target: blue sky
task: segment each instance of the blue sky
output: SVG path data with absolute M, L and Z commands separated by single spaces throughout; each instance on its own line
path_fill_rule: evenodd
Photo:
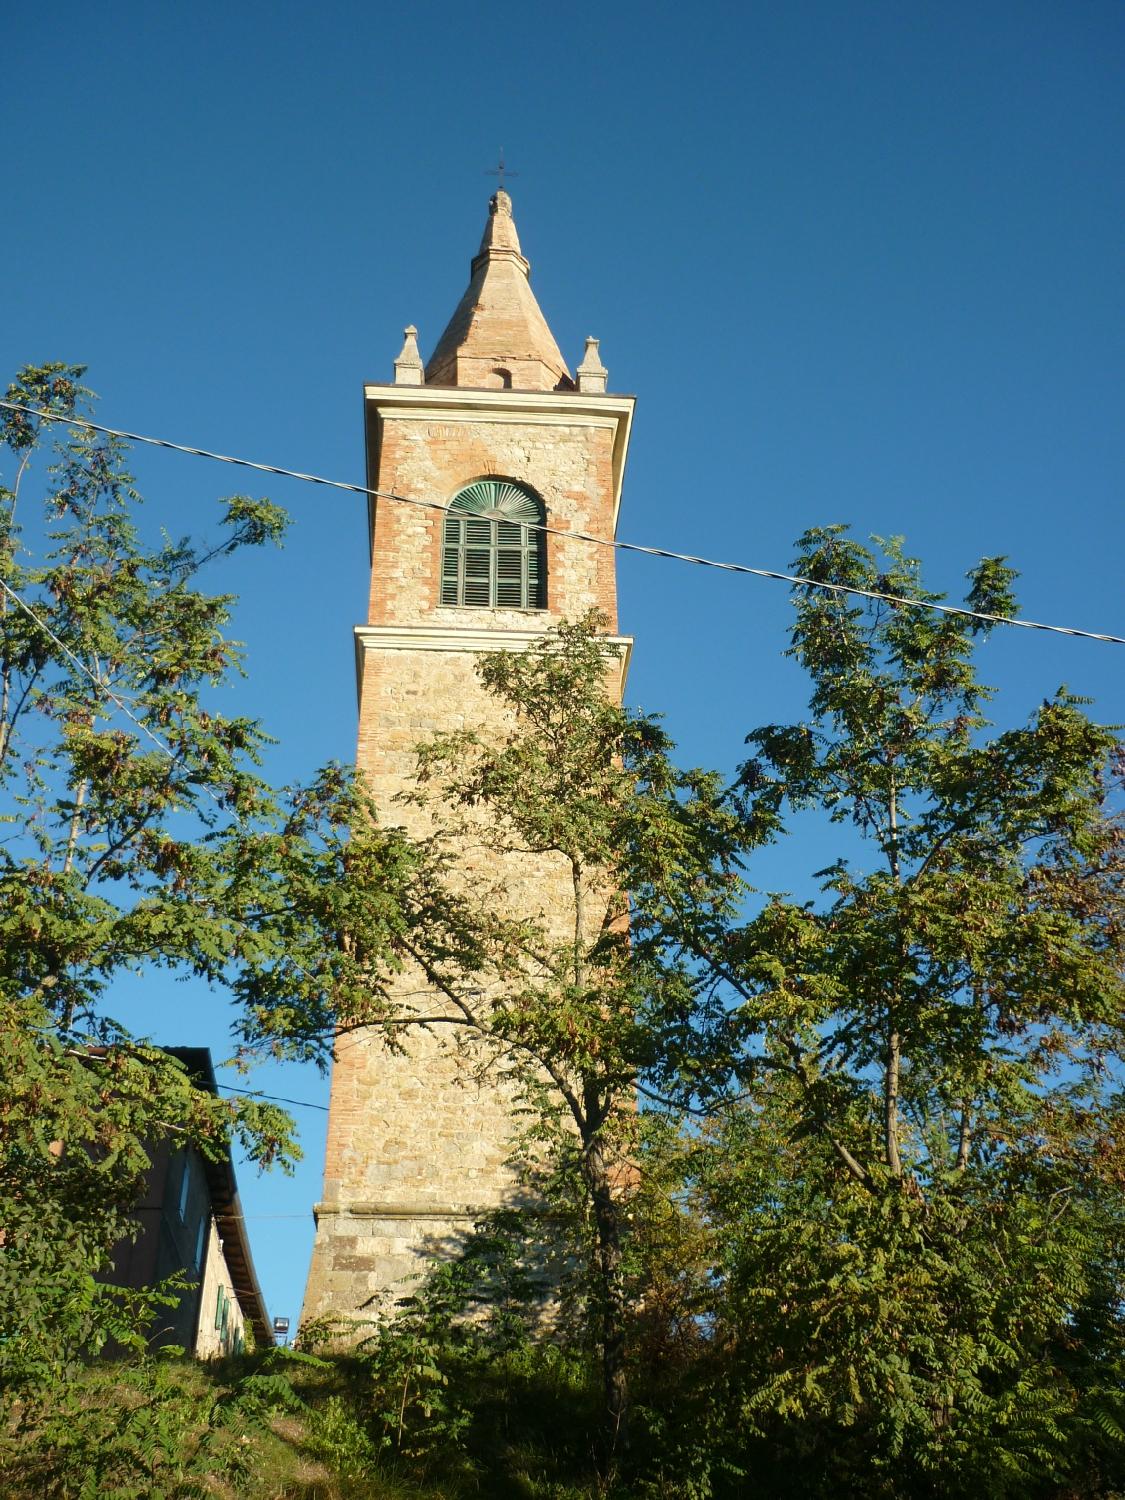
M 847 520 L 858 533 L 905 533 L 932 586 L 957 594 L 965 570 L 984 553 L 1010 554 L 1027 617 L 1121 633 L 1122 475 L 1125 470 L 1125 12 L 1118 3 L 851 3 L 543 5 L 286 3 L 92 6 L 66 1 L 11 10 L 4 22 L 6 155 L 0 375 L 49 358 L 88 363 L 103 422 L 344 479 L 363 481 L 361 383 L 389 379 L 405 323 L 416 322 L 428 353 L 464 289 L 503 142 L 520 233 L 540 303 L 573 369 L 587 333 L 599 335 L 612 389 L 639 397 L 621 537 L 766 567 L 785 567 L 805 526 Z M 250 673 L 229 700 L 279 737 L 270 773 L 292 779 L 355 749 L 351 630 L 365 607 L 366 540 L 362 501 L 286 482 L 254 483 L 199 460 L 140 451 L 135 466 L 154 526 L 208 529 L 218 496 L 249 488 L 288 505 L 296 521 L 285 551 L 241 560 L 212 581 L 238 591 Z M 637 637 L 629 694 L 637 705 L 663 713 L 687 760 L 730 768 L 756 723 L 801 715 L 804 683 L 782 654 L 789 610 L 783 585 L 622 555 L 621 628 Z M 1000 723 L 1016 722 L 1061 683 L 1093 698 L 1103 721 L 1123 720 L 1122 649 L 1016 630 L 998 632 L 981 654 Z M 308 1159 L 294 1179 L 240 1177 L 255 1257 L 272 1311 L 297 1317 L 320 1182 L 324 1114 L 299 1109 Z M 122 1016 L 159 1040 L 228 1049 L 222 998 L 157 980 L 121 993 Z M 796 888 L 832 855 L 832 843 L 804 823 L 758 878 Z M 257 1073 L 252 1085 L 324 1104 L 325 1080 L 295 1068 Z

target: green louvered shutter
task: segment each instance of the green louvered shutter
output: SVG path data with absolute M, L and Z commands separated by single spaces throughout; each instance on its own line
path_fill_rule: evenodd
M 444 524 L 442 561 L 441 604 L 474 607 L 546 608 L 545 540 L 542 531 L 535 528 L 545 520 L 542 504 L 532 493 L 509 481 L 490 479 L 478 481 L 462 490 L 452 502 Z

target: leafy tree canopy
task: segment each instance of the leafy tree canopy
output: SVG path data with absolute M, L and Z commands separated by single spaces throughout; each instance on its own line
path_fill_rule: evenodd
M 256 976 L 277 968 L 292 973 L 303 1003 L 321 1006 L 332 982 L 333 934 L 296 910 L 295 890 L 310 880 L 338 881 L 357 798 L 349 775 L 331 767 L 307 787 L 275 792 L 260 774 L 266 735 L 257 723 L 216 710 L 214 689 L 242 669 L 240 647 L 227 636 L 233 599 L 200 589 L 199 573 L 213 558 L 282 540 L 286 518 L 270 502 L 237 495 L 224 502 L 218 541 L 205 546 L 186 538 L 144 542 L 122 444 L 86 428 L 8 411 L 0 422 L 6 464 L 0 500 L 0 1045 L 3 1071 L 0 1141 L 0 1378 L 15 1395 L 44 1390 L 78 1352 L 139 1335 L 153 1302 L 117 1295 L 103 1284 L 112 1243 L 126 1230 L 154 1139 L 223 1153 L 236 1135 L 260 1163 L 291 1161 L 296 1150 L 289 1118 L 261 1100 L 219 1100 L 195 1088 L 175 1061 L 113 1021 L 114 987 L 123 975 L 165 969 L 246 996 Z M 81 368 L 55 364 L 23 370 L 8 399 L 69 419 L 89 409 Z M 165 1020 L 153 1024 L 164 1042 L 190 1042 Z M 29 517 L 29 489 L 42 485 L 41 512 Z M 270 1042 L 282 1054 L 296 1046 L 280 1028 Z M 402 855 L 388 839 L 386 869 L 401 867 Z
M 713 1123 L 689 1171 L 705 1221 L 716 1226 L 717 1312 L 747 1424 L 792 1463 L 805 1454 L 808 1494 L 866 1478 L 865 1494 L 1037 1495 L 1064 1481 L 1120 1482 L 1121 1394 L 1122 838 L 1111 804 L 1118 746 L 1065 689 L 1044 700 L 1025 727 L 991 733 L 971 653 L 980 622 L 808 589 L 798 590 L 791 650 L 812 680 L 809 720 L 755 729 L 734 793 L 748 827 L 769 838 L 783 832 L 787 809 L 819 808 L 860 842 L 820 874 L 823 899 L 805 903 L 776 895 L 709 949 L 709 963 L 731 996 L 739 1102 Z M 835 527 L 806 533 L 794 570 L 818 580 L 934 600 L 897 540 L 872 553 Z M 970 573 L 969 607 L 1003 615 L 1013 610 L 1011 569 L 991 558 Z

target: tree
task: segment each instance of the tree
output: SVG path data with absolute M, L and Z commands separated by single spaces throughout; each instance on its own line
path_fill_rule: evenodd
M 164 968 L 245 996 L 255 976 L 279 966 L 310 1005 L 333 983 L 333 934 L 296 917 L 295 890 L 317 870 L 338 881 L 356 801 L 349 775 L 331 767 L 307 787 L 275 794 L 258 772 L 266 736 L 256 723 L 215 710 L 211 691 L 239 670 L 240 648 L 225 637 L 233 600 L 201 591 L 194 580 L 211 559 L 282 539 L 285 517 L 267 501 L 236 496 L 225 503 L 222 538 L 207 548 L 186 539 L 144 545 L 122 444 L 80 424 L 89 399 L 78 368 L 56 364 L 24 370 L 7 398 L 51 417 L 5 412 L 0 426 L 11 482 L 0 490 L 0 929 L 0 1379 L 9 1398 L 46 1397 L 76 1358 L 114 1340 L 140 1341 L 160 1296 L 129 1296 L 106 1283 L 110 1248 L 128 1229 L 153 1140 L 170 1137 L 208 1152 L 225 1151 L 236 1133 L 261 1163 L 289 1160 L 295 1148 L 288 1116 L 258 1099 L 217 1100 L 193 1087 L 177 1063 L 112 1020 L 114 984 L 122 974 Z M 30 484 L 44 483 L 43 515 L 30 530 L 35 557 L 21 528 Z M 44 469 L 43 447 L 56 417 L 80 422 L 59 427 L 53 465 Z M 384 843 L 389 870 L 405 855 L 391 835 Z
M 688 1170 L 705 1223 L 716 1225 L 716 1338 L 728 1340 L 735 1401 L 780 1471 L 812 1493 L 1016 1495 L 1108 1492 L 1121 1483 L 1122 1375 L 1122 890 L 1121 829 L 1109 811 L 1116 743 L 1064 689 L 1043 702 L 1026 727 L 990 734 L 970 655 L 981 621 L 808 588 L 798 589 L 791 651 L 812 677 L 811 720 L 756 729 L 735 791 L 751 840 L 778 836 L 786 809 L 820 808 L 840 830 L 845 852 L 821 873 L 822 902 L 771 897 L 752 919 L 710 940 L 708 963 L 730 995 L 741 1096 Z M 834 527 L 805 533 L 794 570 L 817 581 L 937 602 L 895 540 L 878 557 Z M 1012 612 L 1011 569 L 990 558 L 970 573 L 969 608 L 996 616 Z
M 628 1402 L 624 1249 L 634 1188 L 638 1089 L 660 1085 L 694 1064 L 706 1019 L 685 943 L 695 922 L 720 920 L 736 911 L 741 830 L 715 775 L 677 770 L 669 759 L 670 741 L 654 720 L 619 706 L 607 691 L 614 655 L 595 617 L 549 632 L 526 652 L 485 654 L 478 669 L 482 682 L 507 711 L 508 728 L 490 737 L 473 731 L 441 735 L 420 746 L 414 802 L 429 810 L 435 833 L 415 858 L 429 864 L 407 893 L 400 951 L 431 987 L 435 1005 L 425 1014 L 395 1003 L 383 983 L 385 947 L 370 947 L 370 914 L 382 898 L 368 871 L 368 840 L 382 838 L 373 814 L 354 830 L 348 856 L 349 904 L 333 914 L 351 967 L 336 994 L 336 1029 L 374 1027 L 394 1038 L 417 1026 L 478 1041 L 477 1064 L 508 1083 L 531 1116 L 534 1136 L 548 1141 L 555 1180 L 572 1166 L 578 1201 L 576 1257 L 589 1250 L 591 1314 L 603 1369 L 606 1460 L 624 1443 Z M 258 991 L 259 1013 L 268 1032 L 273 1008 L 289 1015 L 289 994 L 268 980 Z M 530 857 L 537 907 L 545 882 L 556 881 L 547 913 L 527 909 L 518 896 Z

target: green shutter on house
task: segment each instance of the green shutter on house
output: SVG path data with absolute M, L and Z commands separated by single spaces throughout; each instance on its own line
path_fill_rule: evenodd
M 542 503 L 529 491 L 507 480 L 480 480 L 460 491 L 452 502 L 444 524 L 442 560 L 441 604 L 483 608 L 504 607 L 541 609 L 546 607 L 545 536 L 538 528 L 546 518 Z

